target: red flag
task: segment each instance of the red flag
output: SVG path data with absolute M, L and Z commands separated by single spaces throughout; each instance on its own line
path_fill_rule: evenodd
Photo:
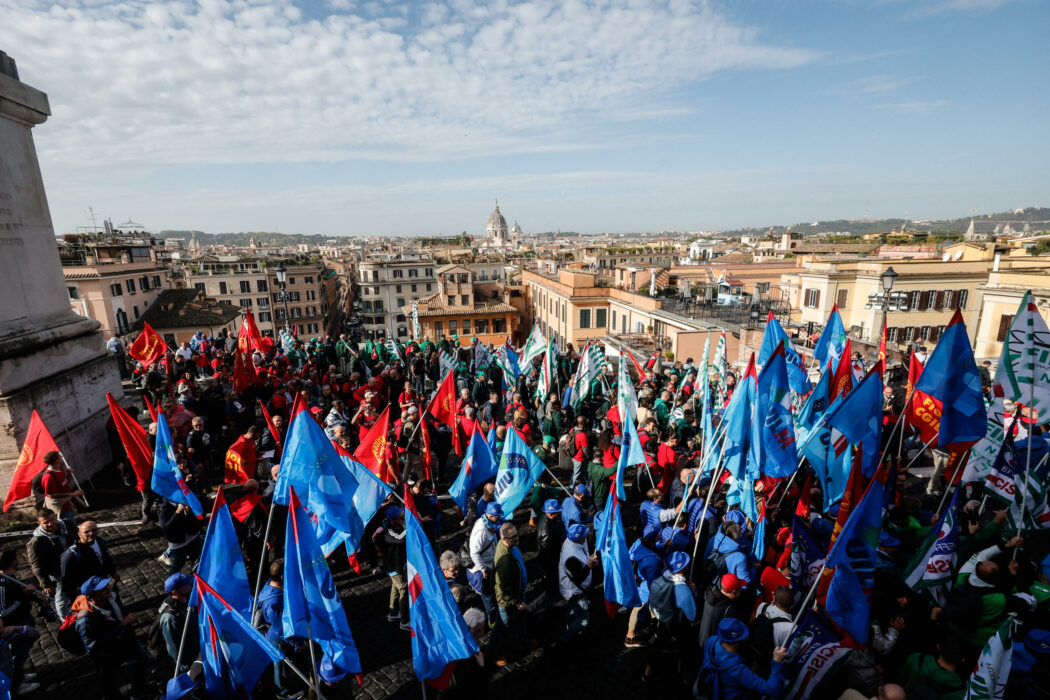
M 235 391 L 242 392 L 250 386 L 253 379 L 250 372 L 247 369 L 244 358 L 246 354 L 235 350 L 235 360 L 233 378 L 233 386 Z M 252 363 L 249 358 L 247 363 Z
M 832 377 L 830 389 L 830 397 L 832 403 L 839 397 L 847 393 L 853 388 L 851 351 L 851 341 L 847 338 L 842 355 L 839 358 L 838 364 Z
M 413 496 L 407 483 L 403 486 L 404 504 L 406 509 L 418 518 L 422 517 L 419 512 Z
M 165 351 L 161 361 L 164 369 L 167 382 L 167 390 L 169 395 L 169 399 L 174 403 L 174 378 L 170 360 L 171 354 Z
M 150 401 L 148 394 L 144 394 L 144 398 L 146 405 L 148 411 L 151 417 L 152 422 L 156 423 L 158 415 L 157 411 Z
M 923 368 L 922 364 L 918 361 L 913 352 L 910 359 L 907 390 L 911 398 L 906 414 L 907 424 L 917 428 L 923 443 L 931 443 L 931 446 L 936 446 L 942 412 L 942 403 L 922 391 L 916 391 L 914 387 L 920 378 Z
M 886 319 L 884 316 L 883 321 L 883 327 L 880 342 L 878 356 L 879 361 L 881 364 L 880 370 L 880 375 L 883 374 L 887 365 L 888 358 L 886 345 L 888 332 Z
M 258 505 L 262 504 L 262 497 L 257 493 L 246 493 L 239 498 L 230 505 L 230 513 L 240 522 L 244 522 L 254 509 Z M 219 489 L 219 493 L 222 493 L 222 489 Z
M 116 429 L 127 454 L 129 462 L 136 476 L 136 487 L 141 492 L 146 490 L 151 483 L 153 455 L 145 429 L 119 406 L 111 394 L 107 392 L 106 397 Z
M 632 362 L 637 372 L 639 377 L 639 382 L 644 376 L 644 370 L 643 368 L 631 352 L 625 347 L 622 350 Z
M 813 472 L 808 472 L 800 491 L 798 503 L 796 507 L 796 514 L 808 522 L 810 513 L 811 501 L 811 494 L 813 479 Z
M 291 425 L 291 421 L 300 413 L 307 410 L 307 404 L 302 398 L 301 392 L 296 392 L 289 418 L 289 425 Z
M 32 495 L 31 483 L 34 477 L 46 467 L 43 458 L 47 452 L 58 449 L 56 444 L 44 425 L 38 413 L 35 409 L 32 414 L 24 445 L 22 449 L 12 477 L 2 511 L 6 512 L 12 503 Z
M 452 430 L 453 449 L 457 455 L 463 456 L 463 448 L 457 425 L 456 396 L 454 373 L 449 370 L 425 411 L 433 417 L 449 426 Z
M 261 400 L 258 400 L 262 413 L 268 429 L 276 444 L 275 459 L 279 458 L 281 447 L 281 438 L 279 432 L 274 425 L 272 418 L 265 405 Z
M 745 371 L 741 377 L 741 381 L 749 377 L 753 378 L 757 380 L 757 374 L 755 358 L 755 353 L 752 353 Z
M 134 359 L 142 363 L 147 370 L 154 363 L 164 356 L 168 349 L 164 340 L 148 323 L 144 322 L 142 331 L 135 340 L 128 348 L 128 354 Z
M 366 466 L 369 470 L 383 481 L 388 481 L 387 467 L 386 463 L 387 459 L 386 450 L 389 431 L 389 404 L 379 418 L 362 440 L 354 454 L 355 459 Z
M 238 333 L 237 348 L 237 352 L 249 354 L 255 349 L 259 349 L 262 337 L 255 322 L 250 308 L 244 308 L 245 315 L 240 329 Z
M 254 441 L 243 434 L 234 442 L 226 453 L 225 462 L 225 484 L 240 484 L 255 477 L 257 459 Z

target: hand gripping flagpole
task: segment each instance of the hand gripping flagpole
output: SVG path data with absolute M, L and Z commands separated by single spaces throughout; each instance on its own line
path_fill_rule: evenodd
M 192 606 L 187 606 L 180 642 L 175 665 L 173 679 L 180 675 L 181 662 L 187 637 L 187 633 L 190 622 L 191 614 L 196 608 Z
M 254 593 L 252 600 L 251 613 L 249 617 L 249 622 L 254 618 L 258 599 L 263 583 L 263 575 L 266 568 L 266 564 L 269 539 L 273 518 L 275 504 L 272 497 L 270 504 L 266 527 L 262 544 L 262 550 L 259 558 L 258 565 L 257 579 Z M 276 489 L 273 496 L 276 497 Z
M 706 520 L 706 514 L 710 505 L 712 492 L 718 484 L 718 479 L 724 468 L 723 461 L 727 440 L 723 439 L 717 465 L 712 475 L 712 479 L 708 489 L 701 515 L 698 529 L 703 530 L 703 526 Z M 693 554 L 690 565 L 689 581 L 693 580 L 693 573 L 695 569 L 696 558 L 700 537 L 698 533 L 694 533 L 694 545 Z

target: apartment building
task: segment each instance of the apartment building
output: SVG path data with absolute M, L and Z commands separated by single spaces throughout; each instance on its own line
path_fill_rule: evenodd
M 978 287 L 979 319 L 976 332 L 975 355 L 978 361 L 989 359 L 996 366 L 1014 317 L 1026 292 L 1031 291 L 1033 299 L 1043 318 L 1050 323 L 1050 277 L 1047 273 L 1047 266 L 1040 268 L 1008 267 L 994 269 L 989 275 L 987 281 Z M 1043 263 L 1050 263 L 1045 257 Z
M 472 336 L 487 344 L 500 344 L 509 338 L 516 342 L 520 341 L 521 314 L 510 302 L 511 289 L 487 279 L 486 283 L 479 283 L 478 274 L 466 265 L 450 264 L 436 268 L 437 293 L 416 303 L 422 336 L 433 339 L 459 336 L 461 345 L 469 345 Z M 408 317 L 411 325 L 412 303 L 402 306 L 401 312 Z M 485 267 L 486 278 L 490 278 L 490 269 Z
M 409 339 L 411 322 L 403 310 L 415 301 L 431 296 L 437 292 L 436 265 L 430 258 L 421 258 L 414 260 L 362 260 L 357 267 L 357 281 L 359 288 L 358 302 L 363 320 L 363 337 L 367 339 L 393 334 L 401 341 Z
M 124 233 L 112 229 L 108 224 L 105 233 L 73 234 L 64 236 L 57 242 L 64 280 L 73 312 L 98 321 L 105 336 L 128 334 L 134 324 L 169 286 L 168 270 L 162 260 L 158 260 L 156 239 L 146 232 Z
M 337 273 L 322 262 L 302 262 L 295 259 L 243 258 L 221 259 L 215 256 L 205 256 L 188 262 L 184 274 L 187 286 L 202 291 L 206 296 L 216 298 L 219 304 L 251 309 L 260 330 L 264 335 L 275 336 L 285 324 L 298 331 L 298 337 L 306 340 L 323 337 L 325 333 L 339 333 L 343 315 L 338 301 L 340 285 Z M 279 283 L 276 270 L 279 265 L 285 268 L 285 287 Z M 287 292 L 288 300 L 283 299 L 282 292 Z

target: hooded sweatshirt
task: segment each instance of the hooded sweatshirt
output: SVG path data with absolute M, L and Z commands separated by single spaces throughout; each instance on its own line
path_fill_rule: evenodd
M 704 664 L 701 670 L 701 678 L 708 672 L 711 680 L 712 695 L 720 700 L 734 700 L 747 697 L 749 691 L 755 694 L 774 697 L 778 696 L 784 683 L 782 675 L 783 663 L 774 661 L 769 677 L 764 679 L 755 674 L 745 663 L 741 655 L 726 649 L 721 643 L 717 636 L 713 636 L 704 643 Z

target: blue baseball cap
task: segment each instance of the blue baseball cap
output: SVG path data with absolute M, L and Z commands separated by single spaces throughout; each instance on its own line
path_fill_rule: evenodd
M 690 555 L 681 551 L 676 551 L 669 556 L 667 562 L 668 568 L 674 573 L 682 572 L 690 563 Z
M 384 516 L 384 521 L 388 523 L 400 516 L 404 513 L 404 509 L 400 507 L 395 506 L 387 510 Z
M 164 694 L 162 700 L 181 700 L 191 694 L 197 688 L 197 682 L 187 673 L 183 673 L 169 680 L 166 685 L 166 689 Z
M 92 576 L 80 586 L 80 593 L 83 595 L 90 595 L 90 594 L 104 589 L 112 583 L 112 578 L 104 578 L 100 576 Z
M 584 495 L 588 493 L 588 488 L 586 484 L 581 484 L 576 485 L 574 489 L 574 494 Z
M 1024 645 L 1030 652 L 1037 654 L 1050 654 L 1050 631 L 1043 629 L 1033 629 L 1025 636 Z
M 318 675 L 323 682 L 329 684 L 335 684 L 339 682 L 349 674 L 346 671 L 334 664 L 326 653 L 318 663 L 317 668 Z
M 557 499 L 549 499 L 545 501 L 542 509 L 544 513 L 551 514 L 560 513 L 562 510 L 560 503 Z
M 487 505 L 485 510 L 485 514 L 491 516 L 496 516 L 500 518 L 504 518 L 504 513 L 501 505 L 496 502 L 492 502 Z
M 567 538 L 571 541 L 579 543 L 585 539 L 589 531 L 589 527 L 583 524 L 575 523 L 568 528 L 567 533 Z
M 896 547 L 900 546 L 901 542 L 898 538 L 889 533 L 882 531 L 879 537 L 879 547 Z
M 731 510 L 726 514 L 724 518 L 726 522 L 734 522 L 742 526 L 746 525 L 746 516 L 741 510 Z
M 718 638 L 721 642 L 732 643 L 737 643 L 746 640 L 749 635 L 749 630 L 747 626 L 739 620 L 731 618 L 726 618 L 721 621 L 718 626 L 717 633 Z
M 192 577 L 184 573 L 179 572 L 171 575 L 165 580 L 164 588 L 166 593 L 170 594 L 179 588 L 188 585 L 192 585 L 193 581 Z

